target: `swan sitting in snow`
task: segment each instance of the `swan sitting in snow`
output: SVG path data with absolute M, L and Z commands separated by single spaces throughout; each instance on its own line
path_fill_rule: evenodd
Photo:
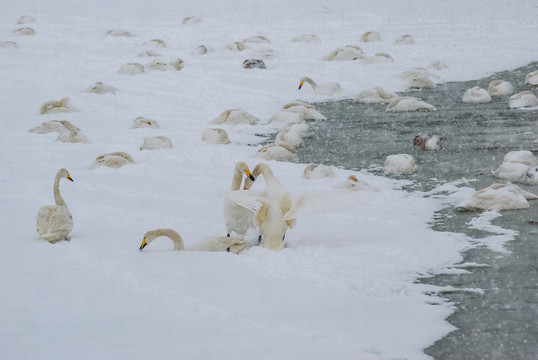
M 413 145 L 421 149 L 422 150 L 432 151 L 441 149 L 440 143 L 440 139 L 441 140 L 439 136 L 428 133 L 424 134 L 422 132 L 415 136 L 415 137 L 413 141 Z
M 229 198 L 224 198 L 224 216 L 227 234 L 228 237 L 233 232 L 240 235 L 245 235 L 248 230 L 255 225 L 254 222 L 254 214 L 249 210 L 232 202 Z M 235 164 L 233 176 L 232 175 L 231 191 L 242 191 L 241 186 L 244 175 L 252 181 L 255 181 L 255 177 L 251 173 L 246 163 L 242 161 L 239 161 Z
M 98 81 L 95 85 L 91 86 L 84 90 L 85 92 L 99 94 L 111 93 L 114 94 L 117 90 L 117 89 L 111 86 L 103 84 L 103 82 Z
M 300 103 L 290 103 L 283 106 L 283 109 L 289 111 L 301 114 L 303 120 L 326 120 L 326 117 L 314 108 L 313 106 Z
M 387 112 L 396 112 L 419 111 L 436 111 L 437 109 L 436 107 L 430 104 L 425 102 L 419 98 L 409 97 L 400 97 L 391 101 L 388 105 L 386 109 Z
M 335 176 L 333 169 L 329 166 L 324 165 L 320 164 L 311 164 L 307 166 L 306 166 L 304 170 L 303 171 L 303 177 L 307 179 L 319 179 L 333 177 Z
M 157 121 L 143 117 L 138 117 L 134 119 L 132 126 L 133 129 L 138 128 L 160 128 L 160 127 Z
M 489 93 L 485 89 L 478 87 L 480 86 L 475 86 L 470 89 L 466 90 L 463 96 L 462 101 L 466 103 L 485 103 L 493 101 Z
M 269 123 L 277 123 L 281 124 L 288 125 L 296 124 L 304 122 L 304 118 L 301 113 L 285 110 L 281 110 L 273 114 L 269 120 Z
M 153 137 L 145 137 L 143 143 L 140 147 L 140 150 L 152 150 L 163 149 L 172 148 L 172 144 L 170 139 L 168 137 L 164 136 L 157 136 Z
M 223 112 L 215 119 L 210 123 L 215 124 L 240 125 L 246 124 L 251 125 L 259 123 L 259 118 L 247 112 L 240 109 L 231 109 Z
M 266 160 L 287 161 L 293 161 L 297 159 L 297 155 L 294 148 L 291 147 L 285 143 L 273 143 L 263 147 L 259 149 L 255 156 L 262 158 Z
M 510 179 L 515 180 L 521 178 L 530 166 L 538 165 L 538 161 L 530 151 L 524 150 L 518 151 L 511 151 L 504 156 L 503 162 L 499 168 L 495 170 L 494 175 L 499 178 L 506 179 Z
M 214 144 L 230 144 L 231 142 L 226 131 L 224 129 L 218 128 L 208 128 L 203 131 L 202 138 L 203 141 Z
M 389 103 L 393 100 L 399 97 L 396 93 L 389 92 L 380 87 L 373 87 L 375 88 L 365 90 L 360 93 L 356 98 L 356 100 L 362 103 Z
M 525 172 L 518 180 L 518 181 L 527 185 L 538 185 L 538 166 L 530 166 Z
M 303 35 L 296 36 L 291 39 L 292 42 L 309 43 L 319 43 L 321 42 L 320 38 L 316 35 L 312 34 L 301 34 Z
M 120 74 L 129 75 L 131 76 L 136 75 L 141 73 L 145 73 L 145 70 L 143 65 L 139 63 L 128 63 L 123 65 L 118 69 L 117 73 Z
M 411 155 L 407 154 L 397 154 L 395 155 L 391 155 L 387 156 L 384 163 L 384 167 L 385 171 L 390 172 L 402 174 L 408 174 L 413 173 L 418 171 L 418 167 L 415 160 Z
M 322 58 L 323 60 L 330 61 L 350 61 L 364 58 L 363 51 L 360 47 L 348 45 L 343 48 L 339 48 L 335 50 L 328 55 Z
M 308 77 L 303 77 L 300 79 L 299 90 L 300 90 L 305 82 L 309 83 L 313 90 L 316 95 L 328 95 L 330 96 L 342 90 L 341 86 L 338 83 L 334 82 L 325 83 L 317 84 L 315 81 Z
M 379 33 L 375 31 L 368 31 L 370 32 L 363 33 L 361 37 L 361 41 L 364 42 L 372 42 L 381 41 L 381 37 Z
M 427 69 L 423 68 L 413 68 L 402 73 L 400 76 L 402 79 L 406 80 L 406 87 L 409 89 L 418 89 L 431 88 L 436 87 L 431 79 L 432 75 Z
M 525 85 L 533 87 L 537 87 L 538 85 L 538 70 L 536 70 L 526 75 L 525 84 Z
M 154 229 L 156 230 L 151 230 L 145 233 L 142 243 L 139 249 L 141 251 L 150 243 L 157 238 L 163 236 L 170 238 L 174 245 L 173 250 L 178 251 L 224 251 L 237 254 L 249 246 L 248 244 L 244 239 L 232 237 L 210 237 L 202 239 L 193 244 L 189 247 L 185 249 L 183 240 L 177 232 L 171 229 Z
M 305 123 L 296 123 L 285 126 L 276 136 L 275 139 L 275 144 L 285 146 L 286 148 L 293 149 L 303 145 L 304 139 L 310 135 L 310 127 Z
M 66 97 L 58 101 L 54 100 L 46 102 L 40 106 L 40 114 L 65 113 L 72 112 L 78 112 L 79 110 L 74 107 L 70 104 L 70 100 Z
M 357 179 L 358 178 L 354 175 L 349 175 L 347 179 L 343 182 L 336 185 L 335 188 L 340 189 L 345 189 L 353 191 L 377 191 L 377 189 L 373 187 L 365 181 Z
M 124 152 L 115 152 L 113 153 L 104 154 L 96 158 L 96 159 L 90 168 L 92 169 L 97 167 L 104 166 L 115 168 L 119 168 L 125 165 L 130 164 L 135 162 L 130 155 Z
M 494 80 L 489 83 L 488 87 L 488 91 L 491 96 L 504 96 L 509 95 L 513 93 L 513 87 L 511 83 L 503 80 Z
M 513 184 L 493 184 L 483 189 L 481 189 L 475 192 L 470 200 L 458 206 L 457 208 L 463 210 L 470 210 L 474 209 L 487 210 L 506 210 L 525 209 L 530 207 L 528 200 L 534 200 L 538 198 L 535 194 L 525 191 Z
M 514 95 L 509 98 L 509 107 L 512 108 L 517 108 L 532 107 L 538 105 L 538 98 L 530 91 L 523 91 Z
M 414 44 L 415 42 L 413 36 L 409 34 L 405 34 L 401 36 L 395 41 L 395 44 L 405 45 Z
M 37 213 L 36 224 L 36 229 L 43 239 L 53 243 L 63 239 L 68 240 L 67 236 L 73 228 L 73 220 L 70 212 L 65 202 L 60 193 L 59 186 L 59 181 L 63 178 L 73 181 L 68 171 L 64 167 L 57 172 L 55 177 L 53 189 L 54 197 L 56 205 L 50 205 L 41 207 Z
M 44 123 L 37 127 L 30 129 L 29 132 L 41 134 L 46 134 L 52 132 L 57 132 L 58 136 L 55 141 L 58 141 L 72 143 L 89 143 L 89 141 L 85 135 L 81 132 L 80 128 L 65 120 L 57 121 L 59 120 L 53 120 Z

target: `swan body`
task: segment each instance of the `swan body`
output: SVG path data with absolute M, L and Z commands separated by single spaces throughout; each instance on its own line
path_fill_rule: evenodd
M 415 42 L 413 36 L 409 34 L 405 34 L 401 36 L 395 41 L 395 44 L 406 45 L 414 44 Z
M 114 94 L 117 90 L 117 89 L 111 86 L 103 84 L 103 82 L 97 81 L 96 84 L 85 89 L 85 92 L 99 94 L 111 93 Z
M 504 96 L 509 95 L 513 93 L 513 87 L 511 83 L 503 80 L 494 80 L 489 83 L 488 87 L 488 91 L 491 96 Z
M 392 56 L 386 53 L 377 53 L 373 56 L 365 56 L 363 59 L 363 63 L 368 64 L 381 63 L 394 62 L 394 60 Z
M 538 166 L 531 166 L 527 168 L 527 169 L 523 174 L 518 180 L 518 181 L 527 185 L 538 185 Z
M 381 37 L 379 33 L 375 31 L 370 31 L 362 34 L 361 39 L 362 42 L 372 42 L 381 41 Z
M 241 51 L 245 50 L 246 47 L 245 46 L 242 42 L 234 42 L 225 46 L 228 50 L 235 51 Z
M 525 85 L 533 87 L 537 87 L 538 85 L 538 70 L 536 70 L 526 75 L 525 84 Z
M 149 244 L 157 238 L 164 236 L 172 240 L 174 246 L 173 251 L 222 251 L 231 252 L 237 254 L 248 247 L 248 243 L 242 238 L 230 237 L 210 237 L 202 239 L 193 244 L 187 248 L 184 247 L 184 243 L 182 237 L 175 231 L 171 229 L 161 229 L 151 230 L 145 233 L 142 243 L 139 249 L 141 251 Z
M 10 41 L 0 41 L 0 49 L 3 48 L 10 48 L 15 49 L 19 48 L 19 46 L 16 42 Z
M 163 48 L 167 47 L 166 42 L 160 39 L 152 39 L 143 43 L 143 45 L 148 46 L 154 46 Z
M 360 93 L 356 98 L 356 100 L 362 103 L 389 103 L 393 100 L 399 97 L 396 93 L 388 92 L 383 89 L 384 88 L 378 87 L 373 87 L 375 88 L 365 90 Z
M 234 203 L 227 198 L 224 198 L 224 214 L 227 236 L 229 236 L 233 232 L 244 236 L 250 228 L 254 226 L 254 214 L 247 209 Z M 244 174 L 250 181 L 255 181 L 255 177 L 251 173 L 246 163 L 242 161 L 238 161 L 235 165 L 231 186 L 231 191 L 242 191 L 241 186 Z
M 509 98 L 509 107 L 512 108 L 517 108 L 532 107 L 538 105 L 538 98 L 530 91 L 523 91 L 514 95 Z
M 260 36 L 252 36 L 244 39 L 243 42 L 246 43 L 257 43 L 255 44 L 264 43 L 270 43 L 270 41 L 267 37 L 259 35 Z
M 181 59 L 177 59 L 177 60 L 170 62 L 165 62 L 158 60 L 154 60 L 146 65 L 145 68 L 149 69 L 150 70 L 167 71 L 169 70 L 174 71 L 183 69 L 183 60 Z
M 431 79 L 432 74 L 428 70 L 424 68 L 414 68 L 401 73 L 400 77 L 406 81 L 406 87 L 409 89 L 418 89 L 431 88 L 436 87 Z
M 338 83 L 334 82 L 325 83 L 317 84 L 315 81 L 308 77 L 302 77 L 300 80 L 299 91 L 305 82 L 309 83 L 313 90 L 316 95 L 332 95 L 342 90 L 341 86 Z
M 193 16 L 187 16 L 189 17 L 185 17 L 182 21 L 182 24 L 186 25 L 187 24 L 194 24 L 201 23 L 202 21 L 199 17 Z
M 329 166 L 324 165 L 320 164 L 311 164 L 307 166 L 306 166 L 304 170 L 303 171 L 303 177 L 307 179 L 319 179 L 333 177 L 335 176 L 333 169 Z
M 32 36 L 36 33 L 34 29 L 30 27 L 22 27 L 14 30 L 12 32 L 13 35 Z
M 117 73 L 120 74 L 133 76 L 141 73 L 145 73 L 145 70 L 143 65 L 139 63 L 128 63 L 123 65 L 118 69 Z
M 303 145 L 304 139 L 310 135 L 310 127 L 305 123 L 296 123 L 285 126 L 276 136 L 275 139 L 275 144 L 279 144 L 291 149 L 294 149 Z
M 363 52 L 360 47 L 348 45 L 343 48 L 339 48 L 335 50 L 328 55 L 323 58 L 323 60 L 330 61 L 350 61 L 363 58 Z
M 111 29 L 105 33 L 105 35 L 113 37 L 131 37 L 136 36 L 126 30 L 120 29 Z
M 285 110 L 281 110 L 272 115 L 273 116 L 269 119 L 269 123 L 276 123 L 288 125 L 304 122 L 304 118 L 301 113 Z
M 119 168 L 125 165 L 130 164 L 135 162 L 130 155 L 124 152 L 115 152 L 113 153 L 104 154 L 96 158 L 95 162 L 91 166 L 92 169 L 97 167 L 104 166 L 115 168 Z
M 466 90 L 463 96 L 462 101 L 466 103 L 485 103 L 493 101 L 489 93 L 485 89 L 478 87 L 480 86 L 475 86 L 470 89 Z
M 34 17 L 28 15 L 25 15 L 20 17 L 19 18 L 17 21 L 17 24 L 25 24 L 34 23 L 36 22 Z
M 71 143 L 89 143 L 88 138 L 83 134 L 79 128 L 68 121 L 64 120 L 59 121 L 57 120 L 51 120 L 51 121 L 43 123 L 40 126 L 30 129 L 29 132 L 41 134 L 46 134 L 52 132 L 56 132 L 59 134 L 55 141 L 59 141 Z
M 58 101 L 54 100 L 46 102 L 40 106 L 40 114 L 66 113 L 71 112 L 78 112 L 79 110 L 74 107 L 70 104 L 70 100 L 66 97 Z
M 68 171 L 64 167 L 56 173 L 53 190 L 55 201 L 55 205 L 44 206 L 39 209 L 36 220 L 36 229 L 43 239 L 53 243 L 63 239 L 67 239 L 68 234 L 70 233 L 73 227 L 73 220 L 70 212 L 60 193 L 59 186 L 59 181 L 63 178 L 73 181 Z
M 301 114 L 303 120 L 326 120 L 326 117 L 312 106 L 298 103 L 291 103 L 283 106 L 283 109 L 289 111 Z
M 353 191 L 377 191 L 377 189 L 373 187 L 366 182 L 362 180 L 356 179 L 358 178 L 354 175 L 349 175 L 347 179 L 343 182 L 336 185 L 335 188 L 340 189 L 345 189 Z
M 413 173 L 418 171 L 418 167 L 415 160 L 411 155 L 407 154 L 398 154 L 394 155 L 390 155 L 386 157 L 384 164 L 384 169 L 388 172 L 403 174 L 408 174 Z
M 262 158 L 266 160 L 287 161 L 293 161 L 297 159 L 297 154 L 295 153 L 295 149 L 284 143 L 273 143 L 263 147 L 259 149 L 255 156 Z
M 436 111 L 437 109 L 436 107 L 430 104 L 425 102 L 419 98 L 409 97 L 400 97 L 391 101 L 388 105 L 386 109 L 387 112 L 396 112 L 419 111 Z
M 495 170 L 494 175 L 499 178 L 506 179 L 513 179 L 513 180 L 521 178 L 525 173 L 529 167 L 533 166 L 538 165 L 538 161 L 530 151 L 524 150 L 518 151 L 512 151 L 506 154 L 503 159 L 503 162 L 499 168 Z
M 138 117 L 133 120 L 132 128 L 160 128 L 160 127 L 157 121 L 143 117 Z
M 421 149 L 422 150 L 430 151 L 437 150 L 441 149 L 440 142 L 440 137 L 429 133 L 426 134 L 422 133 L 418 133 L 420 134 L 416 135 L 413 141 L 413 145 Z
M 226 131 L 224 129 L 218 128 L 209 128 L 204 130 L 202 136 L 202 140 L 209 143 L 218 144 L 230 144 L 231 142 Z
M 170 139 L 168 137 L 164 136 L 157 136 L 153 137 L 145 137 L 143 143 L 140 147 L 140 150 L 152 150 L 163 149 L 172 148 L 172 144 Z
M 429 69 L 436 70 L 442 70 L 448 68 L 448 66 L 445 62 L 437 60 L 438 61 L 434 61 L 429 64 L 428 64 L 427 68 Z
M 530 207 L 528 200 L 534 200 L 538 198 L 535 194 L 525 191 L 513 184 L 493 184 L 483 189 L 481 189 L 475 192 L 470 200 L 458 206 L 458 208 L 472 210 L 472 209 L 489 210 L 507 210 L 524 209 Z
M 255 116 L 245 111 L 238 109 L 231 109 L 223 112 L 217 118 L 212 121 L 212 124 L 217 124 L 238 125 L 242 125 L 246 124 L 251 125 L 257 124 L 260 120 Z
M 320 38 L 316 35 L 312 34 L 305 34 L 297 36 L 296 36 L 291 39 L 292 42 L 309 43 L 319 43 L 321 42 Z

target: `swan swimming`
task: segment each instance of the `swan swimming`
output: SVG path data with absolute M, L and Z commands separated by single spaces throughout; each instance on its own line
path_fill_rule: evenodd
M 73 221 L 72 216 L 65 202 L 60 193 L 59 186 L 59 181 L 63 178 L 73 181 L 69 173 L 65 168 L 61 168 L 56 174 L 54 182 L 53 190 L 55 201 L 55 205 L 49 205 L 41 207 L 37 213 L 36 224 L 36 229 L 43 239 L 53 243 L 63 239 L 68 240 L 68 235 L 73 228 Z
M 174 245 L 173 251 L 224 251 L 236 254 L 240 253 L 243 250 L 248 247 L 248 242 L 241 238 L 229 237 L 207 237 L 196 242 L 186 249 L 182 237 L 175 231 L 171 229 L 163 229 L 157 229 L 146 232 L 139 250 L 142 251 L 146 246 L 157 238 L 164 236 L 170 238 Z
M 249 210 L 241 206 L 234 204 L 230 199 L 226 198 L 224 200 L 224 216 L 226 228 L 226 232 L 228 237 L 234 232 L 240 235 L 244 235 L 250 228 L 254 226 L 254 214 Z M 246 163 L 242 161 L 238 161 L 235 165 L 231 186 L 231 191 L 240 191 L 244 175 L 252 181 L 255 181 L 255 177 L 251 173 Z

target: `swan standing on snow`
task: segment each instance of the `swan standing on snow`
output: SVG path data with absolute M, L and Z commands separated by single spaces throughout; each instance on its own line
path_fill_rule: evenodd
M 337 92 L 341 91 L 341 87 L 337 82 L 333 82 L 318 84 L 315 81 L 308 77 L 302 77 L 300 80 L 300 84 L 298 88 L 300 90 L 305 82 L 309 83 L 313 90 L 316 95 L 332 95 Z
M 57 172 L 54 182 L 53 191 L 56 205 L 50 205 L 41 207 L 37 213 L 36 224 L 36 229 L 43 239 L 53 243 L 63 239 L 68 240 L 68 235 L 71 231 L 73 227 L 73 220 L 70 212 L 60 193 L 59 184 L 61 178 L 65 178 L 73 182 L 73 180 L 68 172 L 64 167 Z
M 139 249 L 141 251 L 150 243 L 158 237 L 165 236 L 171 239 L 174 244 L 173 250 L 178 251 L 222 251 L 231 252 L 237 254 L 249 246 L 248 244 L 244 239 L 231 237 L 209 237 L 198 241 L 186 249 L 184 246 L 183 240 L 177 232 L 171 229 L 154 229 L 156 230 L 151 230 L 145 233 L 142 243 Z
M 254 214 L 249 210 L 241 206 L 235 204 L 226 197 L 224 200 L 224 216 L 227 234 L 228 238 L 234 232 L 240 235 L 244 235 L 249 229 L 249 228 L 254 226 Z M 255 177 L 251 173 L 246 163 L 242 161 L 238 161 L 235 166 L 232 179 L 231 190 L 234 191 L 240 191 L 242 180 L 243 182 L 243 174 L 252 181 L 255 181 Z

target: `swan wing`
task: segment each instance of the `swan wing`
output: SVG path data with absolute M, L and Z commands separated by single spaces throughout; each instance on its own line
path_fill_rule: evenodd
M 294 218 L 298 215 L 309 215 L 323 213 L 339 212 L 357 203 L 364 195 L 359 192 L 355 193 L 344 189 L 334 189 L 332 190 L 314 191 L 295 196 L 295 197 L 292 201 L 292 207 L 284 214 L 285 219 L 290 220 Z
M 237 191 L 232 191 L 221 194 L 231 203 L 237 205 L 256 213 L 261 209 L 264 203 L 268 203 L 270 201 L 265 197 L 256 192 L 249 190 L 241 190 Z

